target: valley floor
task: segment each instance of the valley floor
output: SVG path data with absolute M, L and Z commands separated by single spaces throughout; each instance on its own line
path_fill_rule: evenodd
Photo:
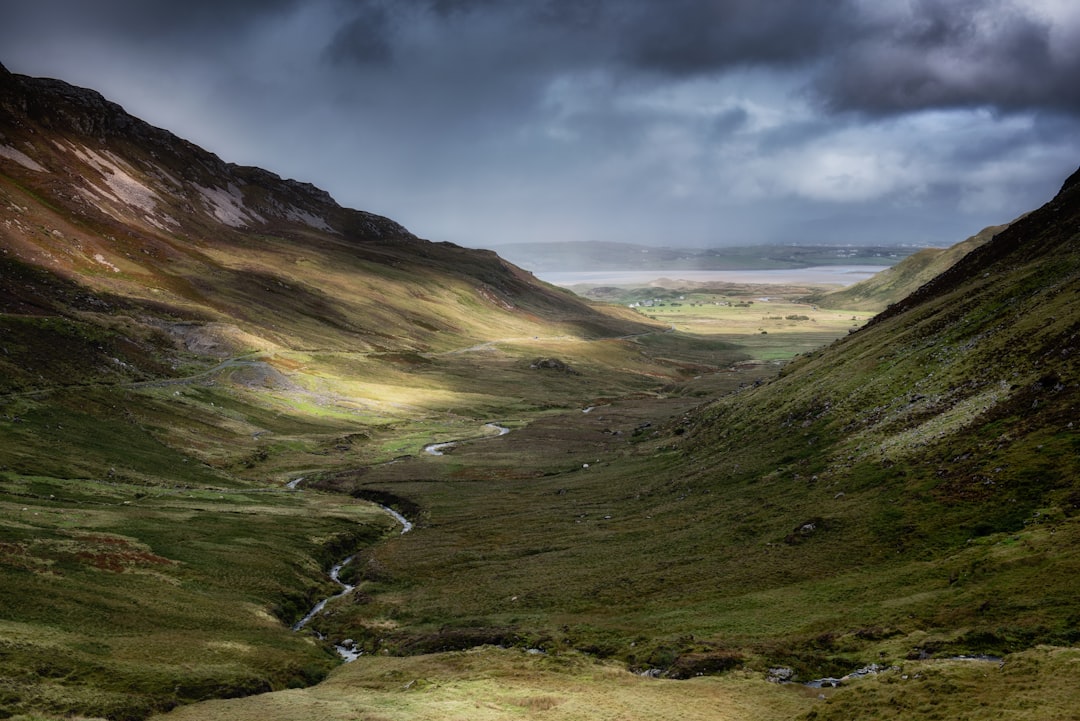
M 963 625 L 999 611 L 967 608 L 1008 580 L 1009 588 L 1070 570 L 1075 558 L 1043 567 L 1050 544 L 1080 540 L 1075 519 L 1057 518 L 1015 536 L 989 535 L 953 555 L 859 558 L 857 536 L 791 538 L 805 528 L 840 534 L 864 513 L 859 488 L 815 486 L 771 496 L 769 475 L 738 482 L 740 464 L 776 450 L 749 446 L 722 460 L 678 445 L 703 401 L 748 391 L 774 377 L 786 361 L 845 335 L 868 315 L 820 310 L 754 288 L 744 300 L 722 303 L 694 297 L 646 310 L 670 330 L 621 338 L 517 337 L 431 354 L 261 351 L 226 360 L 181 379 L 8 395 L 4 403 L 6 452 L 0 483 L 0 520 L 7 532 L 4 605 L 19 616 L 0 622 L 0 692 L 27 721 L 77 714 L 91 718 L 229 721 L 493 719 L 1077 719 L 1074 680 L 1080 663 L 1076 649 L 1030 644 L 999 662 L 950 660 L 969 638 L 980 638 L 991 653 L 1016 642 L 1008 628 L 982 637 Z M 323 571 L 348 556 L 340 576 L 353 590 L 330 600 L 301 632 L 287 631 L 317 600 L 339 593 Z M 883 672 L 832 688 L 808 688 L 802 680 L 846 674 L 873 661 Z M 416 526 L 408 535 L 370 501 L 391 507 Z M 332 646 L 344 644 L 362 653 L 343 665 Z M 1068 580 L 1047 583 L 1046 593 L 1067 593 Z M 36 477 L 19 470 L 32 457 L 40 470 Z M 793 433 L 781 433 L 778 442 L 806 445 Z

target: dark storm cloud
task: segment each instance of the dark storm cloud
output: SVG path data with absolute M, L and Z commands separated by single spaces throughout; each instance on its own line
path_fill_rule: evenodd
M 343 5 L 352 9 L 363 31 L 355 35 L 348 31 L 333 40 L 334 52 L 348 52 L 349 46 L 364 60 L 374 32 L 386 27 L 389 13 L 405 19 L 425 12 L 436 21 L 437 31 L 428 50 L 438 53 L 468 23 L 484 23 L 526 48 L 535 46 L 537 37 L 545 42 L 545 62 L 551 65 L 607 68 L 627 73 L 655 73 L 677 77 L 721 72 L 733 66 L 782 65 L 811 61 L 842 37 L 849 12 L 843 2 L 812 3 L 805 0 L 634 0 L 524 0 L 517 2 L 494 0 L 401 0 L 391 3 L 374 0 L 358 0 Z M 503 53 L 507 47 L 495 41 L 488 49 Z M 493 69 L 498 69 L 498 57 L 492 55 Z M 385 44 L 393 41 L 387 36 L 381 37 Z
M 620 59 L 634 68 L 673 75 L 710 74 L 741 65 L 784 65 L 811 61 L 841 37 L 849 12 L 842 2 L 811 3 L 804 0 L 726 0 L 711 2 L 691 0 L 669 0 L 665 2 L 646 2 L 631 4 L 628 12 L 616 14 L 613 30 L 617 33 Z
M 749 113 L 743 108 L 739 107 L 723 111 L 714 115 L 710 118 L 711 132 L 715 137 L 722 138 L 745 127 L 750 118 Z
M 181 2 L 148 2 L 144 0 L 96 0 L 89 2 L 45 0 L 26 4 L 17 9 L 4 8 L 9 20 L 17 24 L 22 18 L 48 19 L 61 33 L 100 32 L 128 42 L 172 36 L 194 38 L 216 37 L 243 31 L 260 18 L 289 12 L 301 4 L 303 0 L 185 0 Z
M 1056 19 L 1037 4 L 1008 0 L 912 0 L 906 3 L 875 4 L 865 0 L 407 0 L 190 0 L 180 3 L 139 0 L 102 0 L 92 3 L 45 0 L 6 12 L 14 29 L 22 16 L 52 23 L 56 32 L 77 35 L 88 29 L 126 44 L 163 44 L 162 53 L 227 42 L 252 31 L 269 18 L 280 18 L 308 6 L 325 7 L 338 18 L 335 25 L 301 40 L 323 47 L 323 57 L 335 66 L 391 61 L 403 41 L 410 51 L 454 63 L 465 55 L 457 43 L 469 43 L 468 56 L 485 61 L 468 67 L 479 82 L 502 73 L 516 73 L 539 88 L 548 81 L 544 73 L 605 71 L 621 78 L 657 76 L 670 79 L 721 75 L 735 68 L 757 67 L 802 74 L 807 88 L 826 110 L 894 114 L 933 108 L 989 107 L 1007 112 L 1043 108 L 1080 114 L 1080 35 L 1077 16 L 1054 37 Z M 414 25 L 423 25 L 424 37 L 407 38 Z M 333 72 L 322 80 L 334 84 Z
M 326 56 L 334 63 L 352 62 L 362 64 L 387 62 L 392 58 L 394 25 L 389 10 L 380 2 L 374 1 L 359 3 L 350 12 L 351 17 L 334 35 L 326 49 Z
M 426 236 L 471 244 L 542 238 L 739 242 L 797 237 L 800 223 L 815 222 L 816 235 L 881 238 L 879 217 L 896 223 L 892 239 L 903 239 L 902 218 L 943 229 L 938 239 L 953 240 L 1033 206 L 1080 162 L 1080 8 L 1071 0 L 409 0 L 38 0 L 6 3 L 0 21 L 0 60 L 14 72 L 52 75 L 100 90 L 141 116 L 237 162 L 256 164 L 324 186 L 343 203 L 391 215 Z
M 485 57 L 491 74 L 513 72 L 527 62 L 551 72 L 605 71 L 622 78 L 658 76 L 669 79 L 721 75 L 735 68 L 761 68 L 804 74 L 806 90 L 817 96 L 826 110 L 895 114 L 933 108 L 989 107 L 1007 112 L 1043 108 L 1080 113 L 1080 53 L 1075 49 L 1080 33 L 1064 32 L 1054 44 L 1054 18 L 1019 3 L 1005 0 L 923 0 L 892 4 L 889 13 L 857 0 L 771 0 L 521 0 L 517 2 L 494 0 L 359 0 L 342 4 L 349 19 L 328 44 L 328 57 L 362 63 L 389 58 L 401 36 L 395 32 L 422 15 L 431 21 L 422 51 L 453 58 L 455 42 L 467 37 L 472 56 Z M 486 36 L 470 34 L 480 24 L 489 29 Z
M 1055 47 L 1052 20 L 1006 2 L 920 0 L 912 4 L 908 16 L 864 21 L 864 29 L 833 57 L 826 72 L 816 77 L 815 86 L 832 109 L 892 114 L 932 108 L 987 107 L 1010 111 L 1045 108 L 1080 114 L 1080 55 L 1074 42 L 1080 39 L 1072 26 Z

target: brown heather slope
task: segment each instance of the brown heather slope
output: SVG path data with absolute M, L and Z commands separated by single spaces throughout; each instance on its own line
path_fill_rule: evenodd
M 555 333 L 586 337 L 623 335 L 649 329 L 642 319 L 620 309 L 599 310 L 571 294 L 544 284 L 490 252 L 421 240 L 390 219 L 338 206 L 328 194 L 308 184 L 282 179 L 268 171 L 225 163 L 214 155 L 131 116 L 95 92 L 56 81 L 13 75 L 0 66 L 0 260 L 4 265 L 0 307 L 12 334 L 27 341 L 26 316 L 66 316 L 69 321 L 45 333 L 51 343 L 63 335 L 75 353 L 96 351 L 86 337 L 126 319 L 125 337 L 144 335 L 147 347 L 126 354 L 119 339 L 102 359 L 119 358 L 133 377 L 160 371 L 148 357 L 159 351 L 165 333 L 193 345 L 218 344 L 220 353 L 251 345 L 311 350 L 392 351 L 438 351 L 498 338 Z M 192 338 L 190 322 L 218 324 L 216 338 Z M 13 364 L 5 368 L 18 387 L 35 384 Z M 26 354 L 43 351 L 43 343 L 32 343 Z

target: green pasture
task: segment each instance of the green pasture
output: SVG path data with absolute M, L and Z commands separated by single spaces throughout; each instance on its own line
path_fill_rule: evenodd
M 842 432 L 823 422 L 820 386 L 802 376 L 810 356 L 865 322 L 867 313 L 815 309 L 790 295 L 687 293 L 646 310 L 668 329 L 613 338 L 586 338 L 558 330 L 420 351 L 263 350 L 190 378 L 0 396 L 0 650 L 0 692 L 13 713 L 47 720 L 71 715 L 140 719 L 179 706 L 167 719 L 434 718 L 665 718 L 674 707 L 686 718 L 873 718 L 880 703 L 928 718 L 993 718 L 992 707 L 937 695 L 953 686 L 983 700 L 992 686 L 982 667 L 947 661 L 953 655 L 978 652 L 1017 659 L 1006 687 L 1015 706 L 1052 712 L 1073 698 L 1059 683 L 1036 672 L 1041 663 L 1071 669 L 1075 610 L 1072 581 L 1080 567 L 1080 530 L 1063 497 L 1050 507 L 1004 506 L 976 519 L 960 504 L 936 506 L 933 459 L 910 462 L 906 485 L 869 453 L 909 460 L 934 432 L 959 428 L 961 416 L 923 425 L 919 401 L 897 401 L 886 430 L 872 423 Z M 910 348 L 894 337 L 855 356 L 841 389 L 885 408 L 914 381 L 889 358 L 943 350 Z M 1066 436 L 1048 432 L 989 457 L 1054 472 L 1072 448 Z M 802 680 L 847 673 L 873 662 L 894 669 L 833 691 L 767 683 L 769 668 L 788 667 Z M 288 629 L 307 607 L 337 589 L 324 575 L 331 563 L 355 552 L 343 575 L 357 590 L 328 604 L 303 634 Z M 366 497 L 406 510 L 416 528 L 404 537 Z M 349 638 L 365 651 L 360 660 L 342 667 L 329 646 Z M 780 372 L 790 389 L 770 395 L 759 384 Z M 754 415 L 742 412 L 745 394 L 760 396 Z M 435 457 L 426 444 L 459 441 Z M 484 426 L 490 421 L 514 429 L 505 437 Z M 301 491 L 285 490 L 284 482 L 301 477 Z
M 676 331 L 707 336 L 721 342 L 737 343 L 751 357 L 763 360 L 784 360 L 820 347 L 863 325 L 873 314 L 866 311 L 828 310 L 780 296 L 723 296 L 688 293 L 674 299 L 666 299 L 651 307 L 639 307 L 638 311 L 651 318 L 667 324 Z

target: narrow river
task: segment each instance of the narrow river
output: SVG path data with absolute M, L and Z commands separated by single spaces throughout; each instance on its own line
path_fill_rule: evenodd
M 339 592 L 320 601 L 299 621 L 291 627 L 293 631 L 300 631 L 317 615 L 324 609 L 327 603 L 343 596 L 354 590 L 356 586 L 343 582 L 340 578 L 340 574 L 343 568 L 353 560 L 355 556 L 349 556 L 333 566 L 329 573 L 329 577 L 342 588 Z M 361 651 L 357 650 L 350 640 L 335 646 L 335 650 L 346 662 L 353 661 L 361 655 Z M 401 535 L 407 533 L 413 529 L 413 523 L 393 509 L 386 506 L 379 506 L 382 510 L 394 518 L 402 526 Z M 322 639 L 322 635 L 316 632 L 317 636 Z
M 438 456 L 444 455 L 443 450 L 457 445 L 464 442 L 481 439 L 486 436 L 469 438 L 431 444 L 424 446 L 423 451 L 428 454 Z M 495 423 L 488 423 L 483 426 L 498 431 L 499 436 L 509 433 L 510 429 Z
M 328 603 L 353 591 L 356 586 L 343 582 L 340 578 L 341 572 L 355 557 L 349 556 L 333 566 L 329 573 L 329 577 L 342 588 L 339 592 L 320 601 L 299 621 L 291 627 L 293 631 L 299 631 L 305 628 L 325 607 Z M 334 647 L 339 655 L 347 662 L 355 660 L 362 653 L 354 647 L 350 639 Z M 424 447 L 425 452 L 432 455 L 443 455 L 442 449 L 480 438 L 470 438 L 454 441 L 431 444 Z M 401 535 L 413 530 L 413 523 L 393 509 L 386 506 L 379 506 L 382 510 L 393 517 L 402 526 Z M 510 429 L 494 423 L 487 423 L 484 427 L 498 431 L 499 436 L 509 433 Z M 287 487 L 291 489 L 297 489 L 304 478 L 300 477 L 288 482 Z M 316 632 L 317 636 L 322 639 L 322 635 Z

